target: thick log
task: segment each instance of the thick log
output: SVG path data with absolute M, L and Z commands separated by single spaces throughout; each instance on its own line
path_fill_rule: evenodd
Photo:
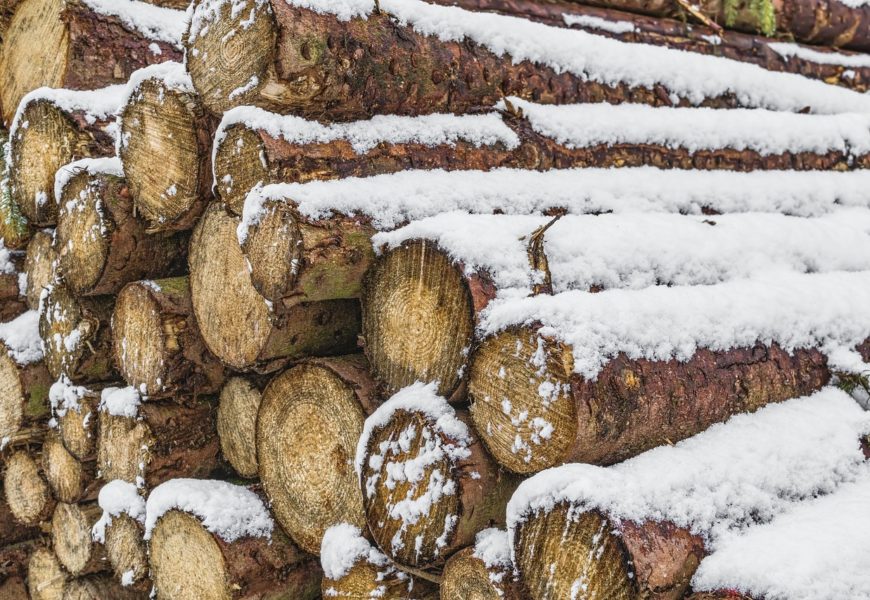
M 466 598 L 478 598 L 482 600 L 521 600 L 525 597 L 522 586 L 515 577 L 510 556 L 510 550 L 506 532 L 491 529 L 480 532 L 475 546 L 467 548 L 456 553 L 445 564 L 440 590 L 441 598 L 445 600 L 462 600 Z M 498 538 L 498 548 L 489 547 L 489 535 Z
M 95 475 L 95 461 L 92 456 L 86 461 L 78 460 L 64 445 L 58 433 L 50 432 L 43 441 L 42 454 L 43 472 L 55 498 L 60 502 L 70 504 L 82 501 L 95 499 L 98 490 L 98 486 Z
M 114 359 L 119 371 L 128 384 L 152 398 L 186 395 L 212 394 L 219 391 L 224 380 L 224 367 L 206 348 L 194 318 L 188 276 L 130 283 L 118 295 L 113 316 Z
M 260 478 L 276 519 L 282 527 L 303 550 L 318 555 L 325 530 L 343 521 L 357 527 L 365 527 L 363 500 L 352 461 L 365 419 L 379 404 L 376 387 L 368 372 L 368 366 L 361 354 L 343 357 L 309 360 L 290 369 L 273 379 L 264 391 L 257 420 L 256 441 Z
M 107 575 L 93 575 L 72 580 L 66 585 L 62 600 L 145 600 L 150 597 L 148 591 L 126 588 L 122 583 Z
M 238 244 L 236 230 L 240 219 L 226 213 L 221 205 L 213 204 L 206 211 L 193 233 L 189 256 L 191 293 L 194 313 L 203 339 L 209 350 L 228 366 L 239 370 L 266 366 L 277 359 L 293 359 L 312 355 L 316 356 L 346 354 L 354 351 L 359 330 L 359 303 L 355 300 L 339 300 L 301 304 L 277 317 L 252 285 L 247 264 Z
M 23 251 L 8 250 L 3 247 L 0 251 L 0 262 L 4 262 L 0 268 L 0 322 L 10 321 L 28 309 L 26 295 L 21 287 L 21 275 L 24 269 L 25 255 Z
M 262 397 L 262 385 L 253 378 L 236 376 L 228 379 L 221 390 L 217 415 L 217 429 L 220 441 L 222 457 L 229 463 L 239 476 L 247 479 L 259 477 L 256 442 L 256 424 Z
M 54 512 L 55 502 L 38 462 L 31 453 L 25 450 L 19 450 L 10 456 L 5 462 L 4 487 L 7 503 L 16 521 L 27 526 L 33 526 L 49 519 Z
M 211 197 L 211 170 L 210 153 L 215 121 L 203 108 L 182 63 L 171 62 L 153 66 L 137 73 L 129 85 L 130 96 L 120 115 L 121 140 L 119 152 L 137 209 L 148 222 L 151 231 L 178 231 L 192 228 Z M 161 161 L 155 161 L 154 156 L 161 156 Z
M 92 536 L 92 528 L 103 512 L 96 502 L 81 504 L 71 504 L 60 502 L 55 509 L 51 525 L 51 534 L 55 553 L 62 566 L 74 577 L 107 570 L 109 566 L 104 546 L 95 542 Z
M 19 433 L 42 428 L 49 415 L 48 393 L 52 379 L 43 361 L 22 365 L 13 359 L 4 345 L 0 342 L 0 441 L 8 437 L 10 442 Z
M 144 21 L 138 29 L 130 26 L 131 19 L 122 19 L 105 5 L 99 11 L 85 0 L 22 0 L 3 35 L 2 58 L 0 62 L 0 100 L 4 122 L 10 123 L 21 99 L 28 92 L 42 86 L 73 89 L 93 89 L 126 82 L 134 71 L 149 64 L 181 58 L 178 32 L 148 30 Z M 183 14 L 170 12 L 166 16 L 182 19 Z
M 98 468 L 103 481 L 118 479 L 150 489 L 167 480 L 180 477 L 204 478 L 216 468 L 219 445 L 215 425 L 215 407 L 209 399 L 196 399 L 183 404 L 176 402 L 146 402 L 139 405 L 137 417 L 115 415 L 106 410 L 101 410 L 99 415 Z
M 43 290 L 48 287 L 54 278 L 56 268 L 57 254 L 54 249 L 52 230 L 40 230 L 34 232 L 27 246 L 24 270 L 26 277 L 26 296 L 28 308 L 32 310 L 38 310 Z
M 31 556 L 28 565 L 28 589 L 31 600 L 62 600 L 69 576 L 64 570 L 54 552 L 48 548 L 40 547 L 35 550 Z
M 79 161 L 62 167 L 58 174 L 59 208 L 54 244 L 58 257 L 58 273 L 72 292 L 79 296 L 115 294 L 126 284 L 133 281 L 180 272 L 183 268 L 188 239 L 181 235 L 152 235 L 148 233 L 144 222 L 138 218 L 127 180 L 123 179 L 120 164 L 116 158 L 98 161 Z

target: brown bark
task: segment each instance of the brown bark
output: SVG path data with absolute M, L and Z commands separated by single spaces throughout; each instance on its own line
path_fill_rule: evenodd
M 6 501 L 14 518 L 18 523 L 29 527 L 37 525 L 49 519 L 53 513 L 55 505 L 55 501 L 46 482 L 38 460 L 38 454 L 25 450 L 19 450 L 5 460 L 4 489 Z
M 25 581 L 27 574 L 27 565 L 30 556 L 37 546 L 36 536 L 32 534 L 31 538 L 20 541 L 12 539 L 2 538 L 4 543 L 0 550 L 0 600 L 20 600 L 27 597 L 27 591 Z
M 99 415 L 99 434 L 97 463 L 101 478 L 105 481 L 120 479 L 150 489 L 169 479 L 178 478 L 200 478 L 208 476 L 216 468 L 219 446 L 215 425 L 215 405 L 206 398 L 184 402 L 145 402 L 139 406 L 137 417 L 116 416 L 102 410 Z
M 105 173 L 93 173 L 83 170 L 69 179 L 61 194 L 54 244 L 58 255 L 58 272 L 75 295 L 99 295 L 116 293 L 128 282 L 179 272 L 183 269 L 188 239 L 182 235 L 152 235 L 148 233 L 144 222 L 138 218 L 127 182 L 124 178 Z
M 165 42 L 152 39 L 128 28 L 120 18 L 98 14 L 79 1 L 66 2 L 61 0 L 22 0 L 3 36 L 2 57 L 0 63 L 0 100 L 4 122 L 10 123 L 20 100 L 29 91 L 42 86 L 73 89 L 96 89 L 107 85 L 124 83 L 134 71 L 149 64 L 180 59 L 181 50 Z M 153 48 L 159 48 L 159 53 L 155 53 Z
M 30 549 L 26 542 L 39 536 L 40 530 L 36 527 L 23 526 L 17 522 L 3 494 L 0 498 L 0 539 L 4 548 L 15 546 L 21 543 L 20 547 Z M 0 548 L 0 580 L 18 572 L 18 564 L 12 559 L 13 553 L 7 557 L 4 550 Z
M 15 438 L 35 429 L 44 429 L 45 423 L 49 416 L 48 393 L 52 379 L 42 361 L 23 365 L 18 364 L 9 354 L 6 348 L 0 342 L 0 439 L 9 438 L 9 443 L 16 444 Z
M 440 599 L 445 600 L 463 600 L 467 598 L 474 598 L 482 600 L 521 600 L 525 598 L 521 585 L 514 577 L 512 569 L 504 565 L 488 565 L 482 560 L 474 555 L 474 548 L 470 547 L 458 552 L 451 557 L 444 566 L 443 578 L 440 588 Z
M 118 296 L 113 317 L 114 337 L 114 361 L 127 383 L 155 398 L 183 395 L 211 394 L 220 390 L 224 380 L 224 367 L 206 348 L 194 319 L 188 277 L 173 278 L 135 282 L 126 286 Z
M 148 591 L 128 588 L 123 586 L 120 581 L 106 575 L 93 575 L 72 580 L 66 586 L 62 600 L 146 600 L 149 596 Z
M 10 321 L 28 309 L 26 298 L 21 292 L 19 285 L 19 274 L 23 272 L 25 255 L 23 251 L 9 251 L 9 258 L 10 272 L 0 272 L 0 322 Z
M 104 546 L 93 541 L 91 530 L 103 512 L 96 502 L 84 504 L 71 504 L 60 502 L 55 509 L 51 525 L 51 536 L 55 553 L 62 566 L 74 577 L 105 571 L 109 568 Z
M 24 269 L 27 281 L 26 297 L 28 308 L 32 310 L 38 310 L 42 291 L 51 283 L 54 278 L 57 255 L 53 246 L 53 230 L 40 230 L 33 233 L 32 237 L 27 245 Z

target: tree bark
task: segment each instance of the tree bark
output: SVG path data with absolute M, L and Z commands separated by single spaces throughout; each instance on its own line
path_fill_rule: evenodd
M 300 551 L 277 528 L 269 538 L 247 536 L 232 542 L 227 542 L 204 528 L 196 517 L 173 509 L 162 516 L 157 522 L 150 541 L 150 566 L 158 599 L 197 600 L 201 598 L 240 599 L 251 599 L 274 596 L 306 600 L 317 598 L 320 593 L 321 571 L 316 559 Z M 189 559 L 193 556 L 197 557 L 196 562 Z
M 57 225 L 54 244 L 58 255 L 58 272 L 73 293 L 80 296 L 115 294 L 126 284 L 132 281 L 176 273 L 183 270 L 188 239 L 182 235 L 152 235 L 148 233 L 144 222 L 137 217 L 127 181 L 121 177 L 106 173 L 93 173 L 83 168 L 79 173 L 70 178 L 61 193 Z
M 380 403 L 375 384 L 368 372 L 368 366 L 361 354 L 341 357 L 308 360 L 276 376 L 264 391 L 257 419 L 256 439 L 260 478 L 274 514 L 281 526 L 302 549 L 313 554 L 319 554 L 324 533 L 331 526 L 344 522 L 361 528 L 365 526 L 365 514 L 357 477 L 352 464 L 365 419 Z
M 254 288 L 251 282 L 247 264 L 238 244 L 236 233 L 239 219 L 226 213 L 221 206 L 214 204 L 208 208 L 193 233 L 189 257 L 192 304 L 202 337 L 208 349 L 227 365 L 238 370 L 270 370 L 289 360 L 310 356 L 347 354 L 354 351 L 359 330 L 359 306 L 357 300 L 339 300 L 303 303 L 284 314 L 276 315 Z
M 72 580 L 66 586 L 62 600 L 146 600 L 149 596 L 147 591 L 125 587 L 118 581 L 106 575 L 96 575 Z
M 36 428 L 42 428 L 49 415 L 48 392 L 52 379 L 42 361 L 23 365 L 18 364 L 9 354 L 6 348 L 0 342 L 0 440 L 7 438 L 11 441 L 17 434 Z
M 34 526 L 48 520 L 54 512 L 55 502 L 38 462 L 28 450 L 19 450 L 10 456 L 5 462 L 4 487 L 7 503 L 16 521 L 25 526 Z
M 153 398 L 187 395 L 213 394 L 219 391 L 224 381 L 224 367 L 207 349 L 200 335 L 194 318 L 188 276 L 130 283 L 118 295 L 112 322 L 114 330 L 114 360 L 122 376 L 129 384 Z
M 217 428 L 223 457 L 241 477 L 251 479 L 259 477 L 256 442 L 256 423 L 262 397 L 263 384 L 255 378 L 237 376 L 228 379 L 221 390 L 217 415 Z
M 50 432 L 43 443 L 42 454 L 43 472 L 55 498 L 59 501 L 65 503 L 73 503 L 96 499 L 99 486 L 96 480 L 95 461 L 93 457 L 86 461 L 80 461 L 67 450 L 58 434 Z
M 456 553 L 445 564 L 440 590 L 441 600 L 463 600 L 467 598 L 474 598 L 482 600 L 522 600 L 526 597 L 523 593 L 522 587 L 515 579 L 511 569 L 501 565 L 488 565 L 481 559 L 475 556 L 474 548 L 470 547 Z
M 112 567 L 116 579 L 119 581 L 128 576 L 136 589 L 147 589 L 151 587 L 149 578 L 147 550 L 144 538 L 144 528 L 140 522 L 123 513 L 117 516 L 113 516 L 111 522 L 106 526 L 105 543 L 107 558 Z
M 56 506 L 52 520 L 51 533 L 55 553 L 62 566 L 74 577 L 105 571 L 109 567 L 104 546 L 93 541 L 91 530 L 103 512 L 96 502 L 84 504 L 69 504 L 61 502 Z
M 33 552 L 28 563 L 28 589 L 31 600 L 62 600 L 69 576 L 62 567 L 53 550 L 43 547 L 39 547 Z
M 57 257 L 53 243 L 53 230 L 40 230 L 33 233 L 32 237 L 27 245 L 24 269 L 27 282 L 26 299 L 29 310 L 38 310 L 42 292 L 54 279 Z
M 40 530 L 36 527 L 32 527 L 22 526 L 16 519 L 3 494 L 0 497 L 0 538 L 3 542 L 3 546 L 13 546 L 22 543 L 20 547 L 32 550 L 25 542 L 33 539 L 39 536 Z M 20 564 L 10 559 L 8 563 L 4 559 L 4 550 L 0 549 L 0 580 L 8 576 L 18 573 L 17 568 Z
M 183 404 L 176 402 L 145 402 L 138 407 L 138 417 L 116 416 L 102 410 L 99 415 L 98 468 L 104 482 L 119 479 L 150 489 L 167 480 L 180 477 L 199 478 L 208 476 L 216 467 L 219 447 L 215 425 L 215 407 L 209 399 L 196 399 Z
M 0 272 L 0 322 L 10 321 L 24 312 L 28 309 L 26 297 L 20 288 L 20 281 L 19 274 L 23 272 L 25 257 L 24 252 L 11 250 L 8 255 L 11 272 Z
M 174 45 L 157 39 L 152 39 L 127 26 L 117 17 L 99 14 L 80 1 L 48 0 L 22 0 L 3 36 L 2 57 L 0 63 L 0 100 L 4 122 L 10 123 L 22 97 L 29 91 L 43 86 L 72 89 L 93 89 L 126 82 L 134 71 L 149 64 L 179 59 L 182 51 Z M 179 11 L 178 18 L 184 18 Z
M 179 231 L 192 228 L 212 196 L 211 145 L 216 122 L 205 110 L 196 94 L 191 92 L 186 86 L 172 80 L 186 78 L 184 66 L 177 63 L 165 78 L 157 73 L 143 80 L 133 91 L 120 116 L 121 140 L 119 152 L 137 209 L 148 222 L 151 231 Z M 161 156 L 160 161 L 155 161 L 154 156 Z

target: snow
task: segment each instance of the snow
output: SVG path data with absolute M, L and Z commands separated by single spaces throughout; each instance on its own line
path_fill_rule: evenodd
M 134 484 L 121 480 L 112 480 L 104 485 L 99 491 L 98 503 L 103 512 L 100 519 L 96 522 L 92 529 L 92 538 L 99 543 L 105 543 L 105 535 L 106 527 L 111 525 L 113 518 L 125 514 L 144 525 L 146 509 L 145 501 L 140 495 L 137 488 Z
M 509 536 L 507 531 L 494 528 L 490 528 L 479 532 L 476 536 L 473 554 L 476 558 L 480 559 L 490 569 L 508 569 L 512 568 L 510 544 Z
M 743 532 L 729 532 L 718 542 L 716 550 L 702 561 L 693 579 L 693 587 L 697 590 L 732 589 L 760 598 L 775 600 L 839 600 L 847 598 L 870 598 L 870 572 L 866 569 L 870 561 L 870 510 L 870 470 L 866 469 L 858 481 L 845 485 L 830 495 L 808 501 L 779 516 L 770 523 L 751 528 Z
M 57 203 L 61 202 L 62 193 L 71 178 L 84 171 L 92 175 L 97 175 L 104 174 L 119 177 L 124 177 L 124 172 L 122 164 L 119 157 L 115 156 L 106 158 L 88 158 L 77 160 L 62 166 L 58 169 L 55 175 L 55 179 L 54 196 Z
M 650 520 L 671 522 L 703 537 L 711 549 L 731 531 L 769 521 L 799 501 L 836 491 L 841 485 L 867 476 L 868 467 L 858 439 L 870 430 L 870 416 L 843 391 L 827 387 L 813 395 L 767 406 L 754 413 L 738 415 L 674 446 L 663 446 L 611 467 L 571 464 L 543 471 L 520 484 L 507 506 L 507 524 L 512 540 L 517 526 L 529 516 L 567 501 L 575 510 L 603 510 L 611 519 L 641 522 Z
M 15 273 L 15 267 L 12 261 L 13 252 L 5 247 L 5 241 L 0 238 L 0 274 L 10 274 Z
M 558 73 L 567 72 L 579 77 L 606 84 L 651 87 L 662 85 L 671 93 L 696 105 L 708 98 L 734 94 L 743 106 L 798 112 L 808 107 L 815 113 L 866 112 L 870 106 L 870 97 L 793 74 L 767 71 L 756 65 L 650 45 L 627 43 L 577 30 L 553 27 L 516 17 L 467 11 L 456 7 L 430 5 L 420 0 L 380 0 L 380 8 L 400 24 L 409 25 L 419 34 L 435 36 L 443 41 L 476 42 L 498 55 L 509 55 L 514 62 L 529 61 L 548 66 Z M 374 9 L 374 0 L 285 0 L 292 5 L 334 15 L 343 20 L 370 15 Z
M 114 416 L 134 418 L 138 415 L 138 408 L 141 403 L 141 397 L 139 392 L 134 386 L 128 386 L 123 388 L 113 387 L 108 387 L 102 390 L 99 410 Z
M 173 479 L 158 486 L 151 492 L 146 502 L 145 539 L 149 539 L 160 517 L 170 510 L 178 510 L 192 514 L 199 518 L 205 528 L 229 543 L 246 536 L 270 538 L 274 527 L 274 523 L 266 506 L 256 493 L 244 487 L 217 480 Z
M 81 0 L 95 12 L 116 17 L 129 29 L 137 32 L 150 39 L 171 44 L 177 48 L 182 50 L 182 39 L 188 24 L 183 11 L 160 7 L 144 2 L 133 0 Z
M 45 87 L 41 87 L 26 94 L 19 104 L 10 128 L 9 139 L 13 139 L 19 127 L 26 127 L 26 123 L 22 123 L 21 119 L 25 109 L 31 102 L 44 101 L 49 102 L 68 112 L 82 111 L 85 119 L 89 123 L 94 123 L 98 120 L 104 120 L 114 116 L 123 105 L 125 88 L 124 84 L 119 84 L 95 90 L 80 91 Z
M 821 52 L 808 47 L 792 43 L 782 42 L 772 42 L 767 45 L 778 54 L 787 59 L 793 57 L 815 63 L 842 66 L 854 68 L 870 68 L 870 57 L 865 54 L 847 54 L 829 51 Z
M 320 558 L 322 567 L 325 575 L 328 579 L 339 580 L 346 576 L 357 562 L 361 560 L 369 564 L 379 567 L 387 567 L 391 565 L 389 559 L 369 542 L 362 534 L 359 528 L 347 523 L 340 523 L 327 529 L 322 540 Z
M 204 0 L 199 2 L 192 2 L 188 9 L 186 17 L 190 24 L 188 35 L 191 41 L 206 34 L 210 25 L 221 18 L 221 11 L 225 6 L 230 5 L 230 17 L 234 19 L 250 4 L 249 0 Z M 266 15 L 271 15 L 270 0 L 254 0 L 250 12 L 241 25 L 245 28 L 250 27 L 260 10 L 264 10 Z
M 750 150 L 763 155 L 806 152 L 822 154 L 835 150 L 854 157 L 870 152 L 870 116 L 863 114 L 810 115 L 754 109 L 719 110 L 710 108 L 686 107 L 682 108 L 660 107 L 626 103 L 622 104 L 592 103 L 561 105 L 541 105 L 510 96 L 506 101 L 519 109 L 536 132 L 572 149 L 605 144 L 646 144 L 685 149 L 690 152 L 721 149 Z M 505 109 L 505 101 L 500 101 L 498 108 Z
M 21 365 L 27 365 L 41 360 L 43 356 L 42 341 L 39 334 L 39 312 L 35 310 L 30 310 L 23 313 L 11 321 L 0 324 L 0 340 L 5 344 L 11 358 Z
M 171 61 L 154 64 L 137 70 L 132 73 L 125 87 L 122 100 L 121 106 L 128 104 L 133 97 L 137 95 L 142 84 L 146 81 L 152 80 L 159 81 L 164 89 L 170 89 L 177 92 L 194 94 L 195 92 L 191 78 L 185 67 L 182 63 Z M 127 144 L 129 133 L 124 136 L 116 135 L 116 151 L 120 152 L 121 147 Z M 120 124 L 120 115 L 117 120 Z
M 590 28 L 615 34 L 633 33 L 636 29 L 633 23 L 626 21 L 610 20 L 590 15 L 576 14 L 567 13 L 562 15 L 564 23 L 569 26 L 578 25 L 581 27 Z
M 61 375 L 61 377 L 50 386 L 48 396 L 53 416 L 63 417 L 70 410 L 80 412 L 81 408 L 80 401 L 90 392 L 87 388 L 83 386 L 74 385 L 66 375 Z

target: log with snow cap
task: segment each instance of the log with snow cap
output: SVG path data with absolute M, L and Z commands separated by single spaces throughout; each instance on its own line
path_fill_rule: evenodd
M 302 303 L 281 315 L 275 315 L 271 307 L 253 287 L 248 266 L 237 241 L 237 229 L 240 219 L 230 215 L 216 202 L 208 208 L 193 233 L 189 255 L 191 296 L 194 314 L 206 347 L 228 366 L 238 370 L 273 370 L 290 360 L 311 356 L 338 355 L 355 351 L 360 324 L 359 305 L 355 298 Z
M 85 386 L 74 385 L 66 376 L 62 376 L 51 385 L 48 394 L 51 412 L 64 447 L 67 451 L 80 461 L 91 459 L 94 455 L 96 450 L 98 415 L 97 411 L 102 389 L 109 386 L 105 384 L 100 384 Z
M 399 564 L 418 567 L 441 563 L 455 551 L 473 542 L 477 532 L 493 524 L 502 522 L 506 502 L 519 479 L 501 470 L 488 455 L 469 425 L 467 414 L 457 411 L 438 395 L 433 384 L 424 385 L 418 382 L 398 392 L 367 418 L 357 447 L 356 464 L 369 530 L 380 549 Z
M 23 0 L 19 5 L 4 36 L 0 64 L 0 102 L 3 108 L 3 120 L 8 124 L 12 119 L 19 102 L 26 93 L 42 86 L 75 89 L 92 89 L 125 82 L 135 70 L 145 65 L 181 58 L 181 39 L 184 28 L 184 15 L 181 11 L 156 7 L 137 0 Z
M 7 159 L 11 196 L 32 226 L 54 225 L 57 217 L 57 204 L 54 193 L 56 173 L 60 167 L 78 159 L 94 157 L 106 157 L 114 154 L 114 137 L 116 133 L 115 114 L 122 100 L 123 86 L 119 85 L 92 91 L 72 91 L 63 89 L 41 88 L 29 93 L 22 99 L 11 125 Z
M 44 430 L 44 425 L 49 413 L 48 393 L 51 379 L 42 357 L 42 351 L 38 330 L 38 314 L 34 311 L 27 311 L 12 321 L 0 325 L 0 449 L 13 445 L 25 444 L 34 437 L 39 437 Z
M 241 477 L 251 479 L 259 477 L 256 441 L 256 426 L 264 385 L 259 377 L 249 375 L 229 377 L 220 392 L 217 416 L 217 429 L 223 457 Z
M 44 547 L 38 547 L 33 551 L 28 562 L 28 590 L 31 600 L 61 600 L 70 578 L 61 565 L 56 555 L 52 549 Z
M 114 362 L 127 383 L 152 398 L 186 395 L 212 394 L 219 391 L 224 380 L 224 367 L 206 348 L 194 319 L 188 276 L 153 280 L 147 280 L 130 283 L 118 294 L 112 319 L 113 331 Z
M 433 600 L 439 597 L 438 588 L 425 579 L 413 576 L 399 569 L 393 562 L 366 539 L 359 528 L 348 523 L 339 523 L 326 530 L 320 551 L 321 563 L 324 573 L 322 592 L 324 598 L 356 599 L 361 598 L 381 598 L 387 600 Z
M 67 450 L 58 432 L 51 429 L 43 441 L 41 458 L 45 478 L 49 485 L 55 498 L 60 502 L 71 503 L 95 499 L 99 487 L 96 482 L 95 459 L 93 455 L 80 460 Z
M 449 559 L 445 565 L 440 590 L 441 600 L 462 600 L 469 598 L 484 600 L 521 600 L 525 597 L 521 586 L 514 576 L 510 546 L 507 531 L 491 528 L 478 533 L 474 545 L 458 552 Z
M 59 502 L 55 508 L 51 521 L 51 536 L 55 553 L 62 566 L 74 577 L 106 571 L 110 568 L 107 558 L 105 546 L 94 541 L 91 530 L 102 514 L 102 510 L 96 502 L 73 504 Z
M 490 105 L 505 95 L 516 95 L 544 102 L 629 101 L 665 105 L 671 104 L 754 107 L 796 111 L 809 107 L 812 112 L 859 112 L 870 104 L 862 95 L 790 74 L 769 72 L 752 65 L 640 44 L 627 44 L 582 32 L 552 27 L 509 16 L 476 13 L 457 8 L 431 5 L 418 0 L 384 0 L 378 12 L 370 0 L 342 0 L 311 8 L 308 2 L 200 0 L 195 4 L 187 39 L 188 66 L 194 85 L 208 107 L 217 114 L 237 105 L 251 104 L 287 113 L 343 120 L 362 118 L 374 113 L 419 114 L 433 112 L 464 112 L 473 107 Z
M 54 235 L 54 245 L 58 258 L 57 272 L 75 295 L 100 295 L 117 293 L 127 282 L 177 272 L 183 267 L 188 239 L 182 235 L 151 235 L 146 230 L 146 225 L 138 216 L 120 160 L 116 157 L 96 159 L 85 159 L 62 166 L 56 174 L 55 194 L 58 207 L 57 226 Z
M 43 291 L 53 280 L 55 276 L 57 257 L 53 242 L 54 229 L 43 229 L 33 233 L 26 248 L 26 254 L 24 268 L 24 275 L 22 283 L 25 288 L 28 309 L 38 310 L 41 296 Z
M 140 494 L 140 490 L 133 484 L 120 480 L 111 480 L 100 489 L 98 499 L 102 514 L 93 526 L 91 532 L 94 542 L 105 545 L 106 555 L 116 578 L 124 585 L 141 587 L 140 584 L 147 582 L 148 568 L 147 550 L 144 538 L 145 500 Z
M 6 501 L 15 520 L 22 525 L 31 526 L 37 525 L 47 520 L 52 516 L 56 502 L 44 477 L 38 451 L 26 449 L 16 450 L 4 461 L 4 478 L 3 482 Z
M 368 364 L 360 354 L 340 357 L 309 359 L 276 376 L 264 390 L 256 420 L 256 452 L 259 464 L 259 476 L 276 519 L 283 529 L 305 551 L 316 554 L 320 552 L 322 537 L 330 526 L 343 522 L 363 528 L 366 523 L 362 496 L 352 462 L 365 420 L 380 404 L 377 388 L 369 373 Z
M 146 504 L 145 536 L 149 543 L 150 569 L 157 597 L 165 600 L 234 599 L 250 599 L 266 597 L 282 597 L 306 600 L 319 597 L 322 572 L 315 558 L 299 550 L 277 527 L 270 516 L 266 504 L 254 490 L 220 481 L 206 480 L 174 479 L 163 484 L 151 491 Z
M 772 520 L 802 500 L 833 492 L 867 471 L 866 459 L 859 440 L 870 427 L 868 416 L 845 392 L 829 387 L 813 395 L 766 407 L 751 415 L 739 415 L 675 446 L 664 446 L 607 469 L 588 465 L 567 465 L 540 473 L 522 483 L 508 505 L 507 516 L 515 567 L 532 598 L 570 598 L 572 591 L 583 590 L 586 598 L 615 600 L 640 597 L 681 599 L 700 560 L 737 529 Z
M 864 309 L 870 277 L 866 271 L 801 274 L 785 271 L 765 271 L 754 277 L 705 286 L 658 286 L 637 290 L 609 290 L 597 294 L 577 291 L 527 298 L 504 298 L 491 303 L 477 329 L 482 339 L 471 360 L 468 389 L 472 402 L 471 414 L 484 442 L 500 463 L 519 473 L 533 473 L 565 462 L 614 463 L 664 443 L 677 442 L 737 413 L 812 392 L 827 383 L 833 371 L 863 370 L 868 356 L 855 350 L 870 334 L 870 311 Z
M 205 477 L 216 468 L 219 446 L 215 424 L 215 407 L 210 398 L 181 398 L 160 402 L 143 399 L 135 388 L 104 388 L 99 409 L 99 427 L 97 463 L 101 478 L 105 481 L 119 479 L 150 489 L 169 479 L 180 477 Z
M 118 149 L 136 206 L 153 231 L 185 230 L 193 227 L 211 197 L 212 172 L 209 158 L 215 120 L 208 115 L 194 90 L 184 65 L 177 62 L 167 62 L 145 68 L 133 74 L 127 86 L 125 101 L 119 115 L 120 132 Z

